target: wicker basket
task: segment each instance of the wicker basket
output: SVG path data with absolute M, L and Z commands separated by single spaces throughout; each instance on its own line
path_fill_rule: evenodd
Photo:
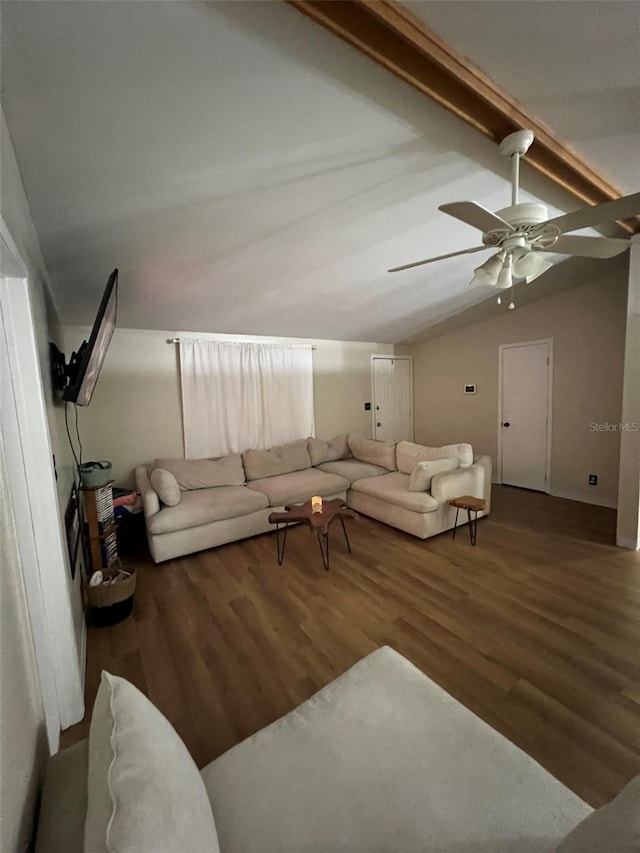
M 87 585 L 87 594 L 89 606 L 95 608 L 110 607 L 133 596 L 135 592 L 136 582 L 136 568 L 130 565 L 121 565 L 102 570 L 105 580 L 110 580 L 118 576 L 123 571 L 130 575 L 116 583 L 107 583 L 103 582 L 97 586 Z

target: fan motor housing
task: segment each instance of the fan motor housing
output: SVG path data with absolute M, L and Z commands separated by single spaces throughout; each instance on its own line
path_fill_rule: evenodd
M 515 228 L 522 226 L 533 226 L 547 221 L 548 217 L 548 210 L 545 204 L 538 202 L 516 204 L 497 211 L 495 213 Z

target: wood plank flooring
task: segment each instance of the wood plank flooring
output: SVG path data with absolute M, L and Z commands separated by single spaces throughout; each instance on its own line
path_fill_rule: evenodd
M 315 539 L 305 527 L 290 529 L 284 566 L 277 566 L 273 533 L 155 566 L 147 556 L 138 560 L 139 578 L 134 617 L 112 628 L 89 628 L 86 701 L 90 712 L 102 668 L 126 677 L 140 687 L 173 723 L 200 766 L 296 706 L 367 653 L 384 644 L 391 645 L 475 713 L 514 742 L 589 803 L 597 807 L 612 798 L 640 768 L 640 555 L 614 547 L 615 511 L 505 487 L 495 487 L 492 515 L 478 523 L 478 546 L 471 548 L 465 527 L 453 542 L 449 533 L 422 541 L 362 516 L 348 525 L 354 554 L 347 554 L 340 528 L 332 528 L 331 570 L 323 571 Z M 62 735 L 65 747 L 87 735 L 88 718 Z

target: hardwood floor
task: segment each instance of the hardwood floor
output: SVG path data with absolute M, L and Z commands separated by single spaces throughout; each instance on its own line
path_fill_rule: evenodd
M 523 749 L 590 804 L 597 806 L 611 799 L 640 768 L 640 555 L 614 547 L 615 512 L 507 487 L 495 487 L 492 514 L 478 523 L 478 546 L 471 548 L 465 528 L 453 542 L 447 533 L 423 542 L 363 516 L 348 525 L 354 554 L 347 554 L 340 528 L 332 529 L 331 570 L 323 571 L 315 540 L 305 526 L 290 529 L 284 565 L 277 567 L 274 535 L 267 534 L 157 566 L 148 557 L 138 560 L 139 576 L 134 617 L 112 628 L 89 628 L 86 697 L 90 712 L 102 667 L 130 679 L 152 699 L 178 730 L 200 766 L 300 703 L 367 653 L 384 644 L 392 645 L 456 698 Z M 87 719 L 62 735 L 65 747 L 87 735 Z

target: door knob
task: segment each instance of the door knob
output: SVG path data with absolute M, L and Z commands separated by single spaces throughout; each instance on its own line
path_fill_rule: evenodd
M 506 428 L 510 427 L 510 422 L 505 422 L 501 425 Z

